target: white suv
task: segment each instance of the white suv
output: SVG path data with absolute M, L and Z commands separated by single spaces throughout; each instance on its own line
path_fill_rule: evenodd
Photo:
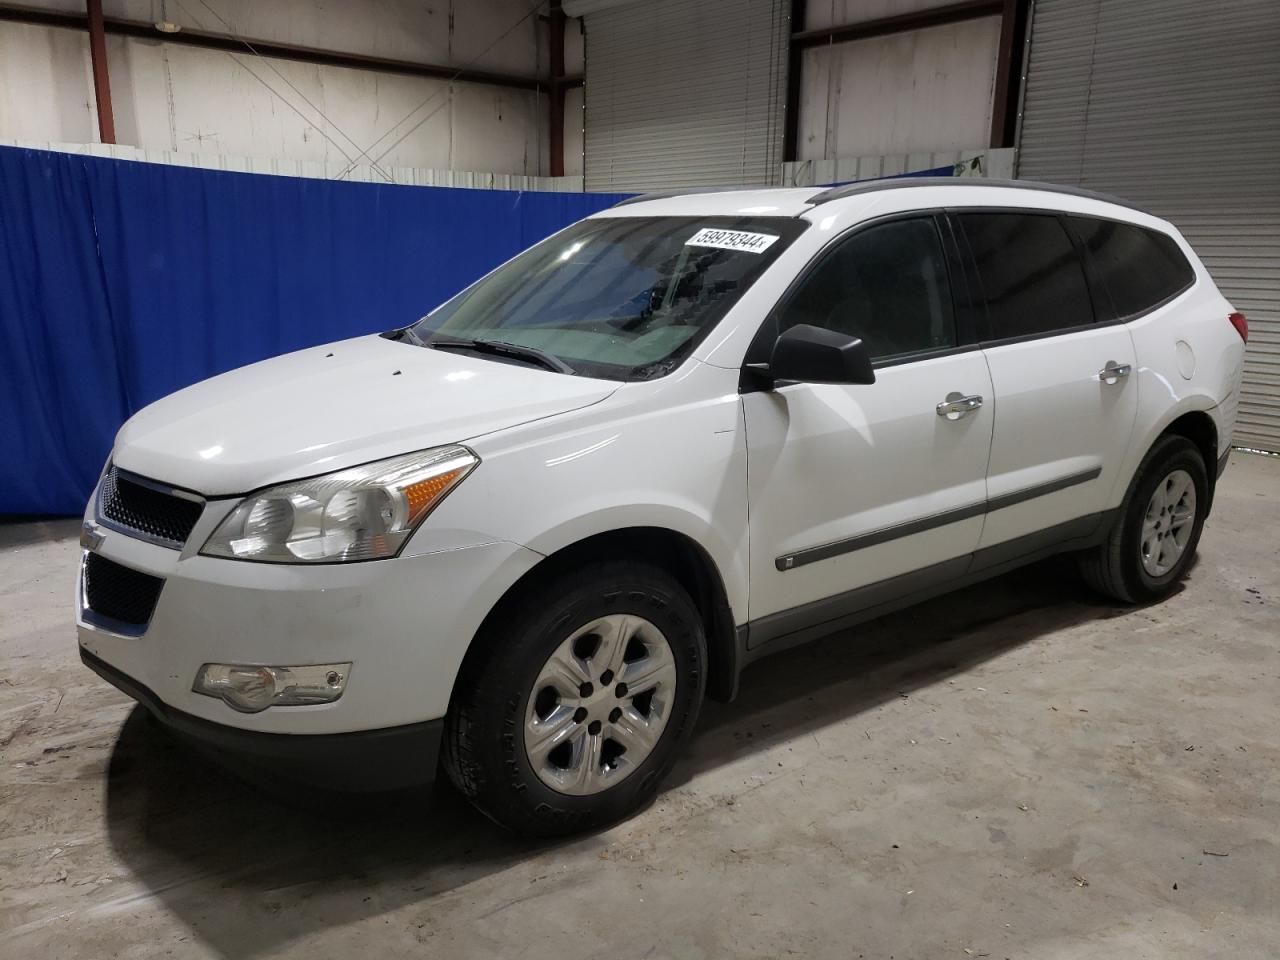
M 210 379 L 145 408 L 123 427 L 85 518 L 77 629 L 84 662 L 180 731 L 318 783 L 380 788 L 432 778 L 439 758 L 457 786 L 494 820 L 526 833 L 559 833 L 619 818 L 652 797 L 694 725 L 703 695 L 732 698 L 741 669 L 757 658 L 1059 551 L 1079 551 L 1087 579 L 1109 596 L 1132 603 L 1166 595 L 1191 561 L 1234 425 L 1247 329 L 1174 227 L 1113 198 L 1021 182 L 898 180 L 836 188 L 722 192 L 638 198 L 571 226 L 508 262 L 408 328 L 301 351 Z

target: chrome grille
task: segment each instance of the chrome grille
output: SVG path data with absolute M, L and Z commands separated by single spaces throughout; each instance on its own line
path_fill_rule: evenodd
M 185 543 L 203 510 L 203 502 L 191 494 L 183 495 L 166 486 L 119 470 L 112 464 L 104 476 L 99 489 L 98 519 L 104 525 L 174 549 L 180 549 Z

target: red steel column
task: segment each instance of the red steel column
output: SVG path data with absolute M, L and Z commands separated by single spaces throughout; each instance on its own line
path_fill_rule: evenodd
M 1004 0 L 1001 18 L 1001 30 L 992 105 L 992 121 L 989 146 L 993 148 L 1014 146 L 1024 37 L 1027 18 L 1028 0 Z
M 87 19 L 95 94 L 101 143 L 112 144 L 116 143 L 105 43 L 105 32 L 101 0 L 87 0 Z
M 566 17 L 561 6 L 561 0 L 551 0 L 548 20 L 549 34 L 550 83 L 549 88 L 550 106 L 549 113 L 550 135 L 549 149 L 550 157 L 550 175 L 554 177 L 564 176 L 564 78 L 565 72 L 564 49 L 564 36 Z

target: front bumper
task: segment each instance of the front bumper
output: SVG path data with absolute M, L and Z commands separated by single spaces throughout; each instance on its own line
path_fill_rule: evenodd
M 186 726 L 203 740 L 231 742 L 239 733 L 269 737 L 255 742 L 291 751 L 318 736 L 364 733 L 375 739 L 391 738 L 390 730 L 406 731 L 445 716 L 459 666 L 477 629 L 502 594 L 541 557 L 517 544 L 496 542 L 381 561 L 308 567 L 245 562 L 199 556 L 196 547 L 207 533 L 197 528 L 187 548 L 177 551 L 99 526 L 91 549 L 117 564 L 163 580 L 150 620 L 141 629 L 121 630 L 85 611 L 82 585 L 77 592 L 77 632 L 84 661 L 174 726 Z M 259 713 L 240 713 L 218 699 L 193 692 L 192 685 L 201 665 L 208 662 L 282 666 L 350 662 L 352 666 L 343 696 L 331 703 L 301 706 L 274 706 Z
M 365 792 L 406 789 L 434 781 L 444 723 L 443 718 L 399 727 L 338 734 L 291 735 L 255 732 L 211 722 L 170 707 L 148 688 L 82 648 L 80 652 L 83 663 L 108 682 L 146 707 L 159 722 L 179 734 L 190 738 L 224 758 L 246 761 L 251 766 L 281 772 L 307 785 L 339 791 Z

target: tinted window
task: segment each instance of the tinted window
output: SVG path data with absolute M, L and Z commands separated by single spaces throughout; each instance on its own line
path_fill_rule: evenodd
M 1178 293 L 1192 282 L 1194 275 L 1192 268 L 1174 240 L 1166 235 L 1129 224 L 1091 218 L 1073 217 L 1072 223 L 1091 256 L 1119 317 L 1131 316 L 1145 311 Z
M 1092 323 L 1095 319 L 1083 268 L 1069 235 L 1056 216 L 1014 213 L 967 213 L 959 215 L 977 266 L 991 326 L 990 339 L 1000 339 L 1051 332 Z
M 945 261 L 938 232 L 932 217 L 888 222 L 855 233 L 822 258 L 785 306 L 780 319 L 780 331 L 801 323 L 827 328 L 862 338 L 874 360 L 955 346 L 956 336 Z

